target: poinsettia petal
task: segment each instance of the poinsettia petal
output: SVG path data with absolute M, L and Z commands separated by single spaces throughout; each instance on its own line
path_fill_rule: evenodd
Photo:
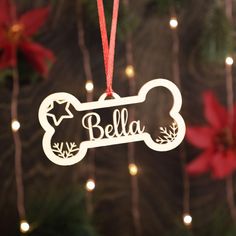
M 236 137 L 236 103 L 234 106 L 234 122 L 233 131 Z
M 208 148 L 212 146 L 214 137 L 214 131 L 212 128 L 208 127 L 199 127 L 196 126 L 192 127 L 187 127 L 187 129 L 186 136 L 188 141 L 195 146 L 199 148 Z
M 212 173 L 214 178 L 220 179 L 224 178 L 232 173 L 236 168 L 236 155 L 232 150 L 228 150 L 224 152 L 219 152 L 215 154 L 213 159 L 212 160 L 211 164 L 212 168 Z
M 218 129 L 224 127 L 227 123 L 227 119 L 228 119 L 227 115 L 228 115 L 226 110 L 224 107 L 220 105 L 217 99 L 214 94 L 210 91 L 203 93 L 204 105 L 204 110 L 205 116 L 207 120 L 214 128 Z
M 16 7 L 12 2 L 11 0 L 0 0 L 0 25 L 9 25 L 13 22 L 12 21 L 16 20 Z
M 210 168 L 210 160 L 213 154 L 213 152 L 209 149 L 201 154 L 195 159 L 188 164 L 187 163 L 186 170 L 189 175 L 200 175 L 206 173 Z
M 15 66 L 16 64 L 16 47 L 14 45 L 10 44 L 6 44 L 2 46 L 2 50 L 3 50 L 0 56 L 0 69 L 6 68 L 11 66 Z
M 32 10 L 26 13 L 21 16 L 19 21 L 24 25 L 24 31 L 25 35 L 30 36 L 36 33 L 39 29 L 45 22 L 47 19 L 50 9 L 49 7 L 43 7 L 45 8 L 41 8 L 33 10 Z
M 51 50 L 47 49 L 40 45 L 39 44 L 28 41 L 25 41 L 20 44 L 20 48 L 24 53 L 27 58 L 34 68 L 42 75 L 46 77 L 47 77 L 48 73 L 48 62 L 53 62 L 55 59 L 53 52 Z
M 5 30 L 4 29 L 0 27 L 0 48 L 2 48 L 4 44 L 5 44 L 7 40 Z

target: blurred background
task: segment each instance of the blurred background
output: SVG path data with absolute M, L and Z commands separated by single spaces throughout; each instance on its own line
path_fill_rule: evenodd
M 209 173 L 201 173 L 197 176 L 189 175 L 186 171 L 187 165 L 200 154 L 201 150 L 189 143 L 187 139 L 176 149 L 166 152 L 156 152 L 150 149 L 142 142 L 91 149 L 82 161 L 74 165 L 66 167 L 56 165 L 48 160 L 43 151 L 41 142 L 44 132 L 38 121 L 38 109 L 44 98 L 54 92 L 67 92 L 77 97 L 81 102 L 96 101 L 106 88 L 102 48 L 96 0 L 33 0 L 17 0 L 12 3 L 16 5 L 18 21 L 10 19 L 8 24 L 3 13 L 9 11 L 7 0 L 0 0 L 0 23 L 2 30 L 9 29 L 8 44 L 2 40 L 0 35 L 0 171 L 0 235 L 5 236 L 21 235 L 56 236 L 140 236 L 195 235 L 199 236 L 236 235 L 235 220 L 234 192 L 235 188 L 233 170 L 219 178 L 215 178 Z M 226 108 L 232 101 L 235 88 L 235 72 L 233 61 L 235 54 L 235 14 L 236 4 L 234 0 L 120 0 L 113 84 L 114 91 L 123 97 L 136 94 L 145 83 L 156 78 L 165 78 L 172 81 L 180 88 L 183 99 L 182 114 L 188 126 L 202 126 L 208 124 L 204 111 L 203 92 L 208 91 L 214 93 L 220 103 Z M 165 92 L 154 93 L 148 103 L 141 109 L 131 109 L 131 118 L 140 117 L 151 127 L 164 122 L 171 103 Z M 78 123 L 67 123 L 57 134 L 63 138 L 80 136 Z M 113 1 L 104 0 L 108 34 L 110 30 Z M 22 23 L 21 16 L 33 10 L 47 7 L 50 6 L 50 12 L 40 15 L 35 12 Z M 9 62 L 7 44 L 13 45 L 17 50 L 12 58 L 17 58 L 17 62 Z M 35 47 L 31 50 L 27 40 L 32 40 L 48 50 L 47 52 Z M 36 32 L 32 34 L 23 32 L 27 27 Z M 17 30 L 24 22 L 25 28 Z M 235 151 L 235 135 L 232 149 Z

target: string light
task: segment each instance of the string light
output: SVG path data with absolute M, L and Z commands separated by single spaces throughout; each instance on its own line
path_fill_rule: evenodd
M 86 182 L 86 187 L 87 191 L 91 192 L 92 191 L 95 189 L 95 181 L 92 179 L 88 179 L 87 184 Z
M 87 81 L 85 87 L 86 91 L 88 92 L 92 92 L 94 88 L 93 82 L 91 81 Z
M 30 230 L 30 226 L 28 222 L 24 220 L 23 219 L 20 223 L 20 230 L 22 233 L 26 233 Z
M 136 164 L 132 163 L 130 165 L 129 163 L 129 167 L 128 165 L 130 175 L 135 176 L 136 176 L 138 172 L 138 168 Z
M 186 226 L 190 226 L 192 223 L 192 219 L 191 215 L 187 214 L 184 214 L 183 217 L 183 221 Z
M 17 131 L 19 130 L 20 126 L 20 125 L 19 121 L 15 120 L 13 120 L 11 124 L 12 130 L 16 132 Z
M 128 78 L 133 78 L 135 75 L 135 71 L 133 66 L 131 65 L 127 65 L 126 70 L 125 68 L 125 73 Z
M 171 20 L 170 18 L 169 24 L 172 29 L 176 29 L 178 25 L 178 22 L 176 17 L 171 17 Z
M 232 57 L 228 56 L 227 58 L 226 56 L 225 63 L 230 66 L 233 65 L 234 61 Z

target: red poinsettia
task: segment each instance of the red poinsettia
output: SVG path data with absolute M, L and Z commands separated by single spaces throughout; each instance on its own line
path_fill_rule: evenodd
M 194 175 L 199 175 L 210 171 L 214 178 L 223 178 L 231 174 L 236 168 L 236 121 L 230 123 L 229 114 L 225 108 L 219 104 L 219 103 L 212 92 L 207 92 L 203 94 L 204 104 L 204 113 L 209 125 L 203 126 L 196 126 L 187 128 L 187 138 L 192 144 L 204 151 L 195 159 L 187 165 L 186 169 L 189 174 Z M 236 108 L 234 112 L 236 115 Z
M 54 56 L 52 52 L 39 44 L 32 42 L 30 37 L 34 35 L 45 22 L 47 18 L 49 12 L 49 8 L 41 8 L 34 10 L 29 11 L 18 18 L 16 11 L 16 6 L 9 0 L 0 0 L 0 68 L 15 67 L 17 63 L 17 51 L 19 50 L 24 53 L 24 54 L 28 60 L 37 71 L 44 76 L 47 76 L 48 72 L 48 68 L 47 63 L 54 60 Z

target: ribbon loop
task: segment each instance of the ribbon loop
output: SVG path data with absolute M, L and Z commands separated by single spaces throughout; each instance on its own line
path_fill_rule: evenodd
M 117 24 L 118 16 L 119 4 L 119 0 L 114 0 L 113 7 L 112 23 L 111 27 L 110 40 L 108 45 L 108 38 L 107 34 L 106 21 L 104 9 L 103 0 L 97 0 L 98 13 L 99 19 L 99 24 L 100 28 L 101 36 L 103 51 L 104 62 L 106 78 L 106 84 L 107 88 L 106 90 L 107 96 L 112 96 L 113 90 L 112 91 L 112 86 L 114 67 L 115 46 L 116 38 Z

